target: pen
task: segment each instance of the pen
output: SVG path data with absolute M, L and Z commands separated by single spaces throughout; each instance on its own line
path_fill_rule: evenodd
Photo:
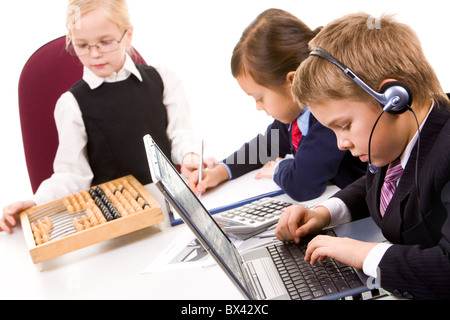
M 201 144 L 200 155 L 199 172 L 199 179 L 198 183 L 200 183 L 202 182 L 203 174 L 203 161 L 204 143 L 202 139 Z M 199 195 L 199 199 L 201 196 L 201 192 Z

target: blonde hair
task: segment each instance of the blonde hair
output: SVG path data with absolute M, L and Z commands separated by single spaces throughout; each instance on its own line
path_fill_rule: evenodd
M 128 6 L 126 0 L 69 0 L 67 11 L 66 27 L 70 35 L 74 28 L 80 28 L 80 20 L 82 16 L 89 13 L 98 8 L 102 8 L 106 16 L 117 25 L 119 29 L 124 31 L 132 27 Z
M 425 57 L 419 40 L 414 31 L 408 26 L 398 22 L 391 15 L 383 15 L 374 25 L 372 16 L 364 13 L 358 13 L 345 16 L 330 23 L 309 43 L 309 48 L 321 47 L 354 72 L 373 89 L 377 91 L 382 81 L 388 79 L 395 79 L 408 85 L 411 89 L 414 99 L 413 105 L 420 106 L 429 103 L 431 98 L 437 101 L 449 101 L 441 87 L 437 76 Z M 294 98 L 302 105 L 307 105 L 320 102 L 329 99 L 349 99 L 379 104 L 350 79 L 336 66 L 328 61 L 319 57 L 311 56 L 301 64 L 296 73 L 292 90 Z

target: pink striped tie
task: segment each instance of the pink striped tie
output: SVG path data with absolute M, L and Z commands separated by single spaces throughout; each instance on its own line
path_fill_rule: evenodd
M 381 216 L 384 216 L 387 207 L 396 189 L 397 183 L 403 172 L 403 169 L 401 165 L 400 159 L 397 159 L 389 165 L 387 171 L 384 184 L 381 190 L 380 209 Z

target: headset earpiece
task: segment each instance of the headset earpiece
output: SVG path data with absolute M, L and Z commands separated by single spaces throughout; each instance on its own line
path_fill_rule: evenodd
M 412 104 L 413 98 L 412 92 L 409 87 L 405 84 L 401 82 L 397 81 L 391 81 L 384 84 L 381 88 L 379 93 L 383 96 L 383 101 L 379 101 L 381 106 L 385 112 L 396 114 L 400 114 L 404 112 L 410 108 Z

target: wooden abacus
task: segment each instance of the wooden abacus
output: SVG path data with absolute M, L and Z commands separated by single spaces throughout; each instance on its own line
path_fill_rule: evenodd
M 161 222 L 164 220 L 161 208 L 147 190 L 132 176 L 127 176 L 82 191 L 52 202 L 26 210 L 20 214 L 23 231 L 34 263 L 39 263 L 76 250 L 138 230 Z

